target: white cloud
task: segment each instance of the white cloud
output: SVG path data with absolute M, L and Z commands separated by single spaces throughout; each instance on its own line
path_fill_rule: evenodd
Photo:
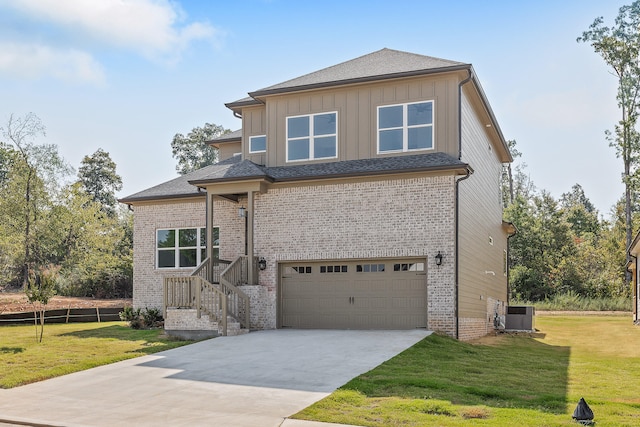
M 87 53 L 72 49 L 54 49 L 48 46 L 35 44 L 0 42 L 0 72 L 12 74 L 22 77 L 35 78 L 49 75 L 59 79 L 74 82 L 87 82 L 101 85 L 104 81 L 104 73 L 101 66 Z
M 149 58 L 160 59 L 173 61 L 179 58 L 182 51 L 193 41 L 200 40 L 214 42 L 219 32 L 207 22 L 196 22 L 180 26 L 185 21 L 185 14 L 177 4 L 164 0 L 90 0 L 86 1 L 70 0 L 8 0 L 8 4 L 15 9 L 33 18 L 49 22 L 100 41 L 105 44 L 135 51 Z

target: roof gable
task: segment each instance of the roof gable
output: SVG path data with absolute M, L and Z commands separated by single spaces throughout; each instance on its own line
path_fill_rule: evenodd
M 255 98 L 266 95 L 355 83 L 380 80 L 418 75 L 469 68 L 471 64 L 385 48 L 378 51 L 335 65 L 280 83 L 257 90 L 249 93 L 250 97 L 226 104 L 230 108 L 239 107 L 256 103 Z

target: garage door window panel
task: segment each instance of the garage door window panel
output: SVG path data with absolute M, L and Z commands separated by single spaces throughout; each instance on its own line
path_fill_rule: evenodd
M 415 263 L 398 263 L 394 264 L 394 272 L 408 271 L 423 272 L 426 265 L 422 262 L 417 262 Z
M 348 271 L 348 266 L 346 265 L 331 265 L 329 266 L 320 266 L 320 273 L 347 273 Z
M 370 273 L 385 272 L 385 264 L 359 264 L 355 267 L 357 272 Z

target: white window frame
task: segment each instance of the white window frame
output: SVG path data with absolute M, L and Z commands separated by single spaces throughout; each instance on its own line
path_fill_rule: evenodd
M 255 135 L 249 137 L 249 153 L 253 154 L 254 153 L 262 153 L 266 152 L 266 147 L 267 143 L 266 139 L 266 135 Z M 252 143 L 255 138 L 264 138 L 265 140 L 265 149 L 263 150 L 252 150 Z
M 160 270 L 173 269 L 192 269 L 201 264 L 204 259 L 202 256 L 202 250 L 204 250 L 206 255 L 206 244 L 208 239 L 205 239 L 205 246 L 201 245 L 202 234 L 206 235 L 206 227 L 179 227 L 166 228 L 159 228 L 155 230 L 155 267 Z M 180 230 L 188 230 L 191 229 L 197 229 L 196 246 L 191 246 L 179 247 L 179 234 Z M 174 246 L 172 247 L 158 248 L 158 231 L 175 231 Z M 196 249 L 196 266 L 180 266 L 180 250 L 191 250 Z M 161 251 L 174 251 L 174 267 L 159 267 L 159 256 Z M 214 248 L 220 246 L 211 246 Z
M 339 148 L 338 133 L 339 126 L 338 119 L 338 111 L 328 111 L 319 113 L 289 116 L 286 117 L 286 126 L 285 130 L 286 140 L 286 162 L 299 162 L 322 159 L 333 159 L 338 158 L 338 146 Z M 314 120 L 314 116 L 325 115 L 329 114 L 334 114 L 336 122 L 336 132 L 333 134 L 325 134 L 317 136 L 313 134 Z M 316 138 L 323 138 L 330 137 L 335 136 L 335 156 L 329 157 L 320 157 L 316 158 L 314 155 L 314 142 Z M 289 138 L 289 119 L 298 118 L 301 117 L 309 117 L 309 137 L 303 137 Z M 297 140 L 305 139 L 309 138 L 309 157 L 304 159 L 299 159 L 289 160 L 289 142 Z
M 435 100 L 425 100 L 423 101 L 419 101 L 407 103 L 383 105 L 378 106 L 376 111 L 377 131 L 377 154 L 381 154 L 407 152 L 435 150 L 435 135 L 434 131 L 435 125 Z M 408 105 L 425 104 L 430 103 L 432 107 L 432 116 L 431 124 L 407 125 L 408 121 Z M 431 127 L 431 136 L 432 146 L 429 148 L 420 148 L 408 149 L 408 130 L 414 128 L 421 128 L 424 127 Z M 389 107 L 394 107 L 397 106 L 403 106 L 403 120 L 402 127 L 397 127 L 380 129 L 380 110 Z M 403 148 L 396 150 L 390 150 L 380 151 L 380 134 L 381 130 L 393 130 L 396 129 L 401 129 L 403 132 Z

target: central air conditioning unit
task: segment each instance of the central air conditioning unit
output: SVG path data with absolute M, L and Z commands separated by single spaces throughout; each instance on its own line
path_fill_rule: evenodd
M 535 331 L 535 322 L 534 324 L 535 308 L 532 306 L 508 306 L 506 314 L 505 325 L 505 330 L 528 331 Z

